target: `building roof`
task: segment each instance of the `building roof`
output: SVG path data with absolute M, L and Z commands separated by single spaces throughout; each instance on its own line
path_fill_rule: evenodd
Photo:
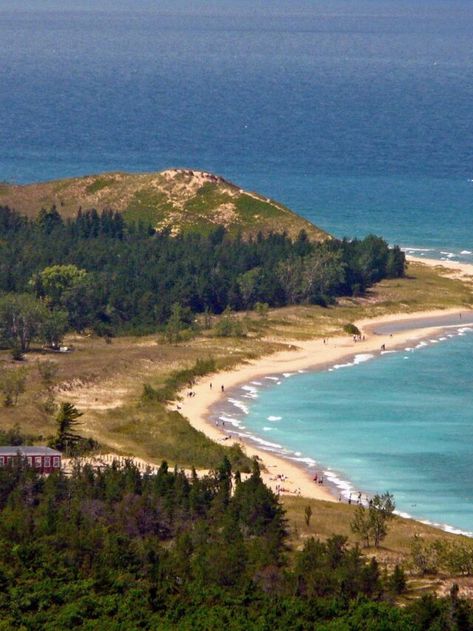
M 0 456 L 16 456 L 18 453 L 23 456 L 61 456 L 61 452 L 44 446 L 0 446 Z

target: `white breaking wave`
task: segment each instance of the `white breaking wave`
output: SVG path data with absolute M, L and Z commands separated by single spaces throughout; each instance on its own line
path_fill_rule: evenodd
M 273 422 L 281 420 L 283 418 L 280 416 L 271 416 L 273 415 L 267 417 L 268 422 L 269 421 L 273 421 Z
M 246 414 L 250 413 L 249 412 L 249 408 L 241 401 L 236 399 L 230 398 L 227 400 L 233 405 L 239 409 Z
M 312 467 L 316 466 L 316 461 L 313 459 L 309 457 L 290 457 L 290 459 L 294 461 L 299 462 L 306 464 L 310 467 L 312 468 Z M 295 454 L 299 453 L 301 452 L 295 452 L 297 453 Z
M 245 398 L 256 399 L 258 398 L 258 392 L 257 388 L 251 385 L 243 385 L 241 389 L 247 393 L 243 395 Z
M 356 365 L 370 360 L 370 359 L 374 358 L 374 355 L 369 353 L 365 353 L 361 354 L 357 354 L 354 359 L 353 363 Z
M 404 251 L 411 252 L 429 252 L 434 250 L 431 248 L 426 248 L 410 247 L 406 247 L 408 246 L 400 248 Z
M 219 416 L 219 420 L 220 420 L 225 423 L 228 423 L 235 427 L 241 427 L 241 423 L 239 420 L 222 414 L 222 415 Z
M 256 436 L 251 436 L 251 439 L 256 442 L 264 446 L 265 447 L 270 447 L 274 449 L 282 450 L 283 449 L 282 445 L 281 445 L 267 441 Z M 287 453 L 286 449 L 283 451 Z
M 354 366 L 367 361 L 375 357 L 372 353 L 364 353 L 360 354 L 356 354 L 353 360 L 354 361 L 341 364 L 334 364 L 333 369 L 337 370 L 341 368 L 349 367 Z

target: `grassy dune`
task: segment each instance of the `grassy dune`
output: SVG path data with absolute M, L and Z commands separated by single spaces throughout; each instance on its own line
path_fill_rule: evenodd
M 283 205 L 256 193 L 246 191 L 218 176 L 208 173 L 186 169 L 171 169 L 158 173 L 135 174 L 115 173 L 88 176 L 21 186 L 5 184 L 0 185 L 0 205 L 7 205 L 28 216 L 36 216 L 42 207 L 50 207 L 54 204 L 64 217 L 74 217 L 80 207 L 84 210 L 94 208 L 99 211 L 110 208 L 123 213 L 126 220 L 132 222 L 142 221 L 159 229 L 169 228 L 173 234 L 191 231 L 206 234 L 218 226 L 223 226 L 232 233 L 242 232 L 245 236 L 260 232 L 286 232 L 295 238 L 302 228 L 316 241 L 330 238 L 327 234 Z

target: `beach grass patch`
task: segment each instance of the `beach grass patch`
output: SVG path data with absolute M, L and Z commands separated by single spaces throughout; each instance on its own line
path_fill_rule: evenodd
M 135 223 L 140 222 L 155 226 L 167 216 L 174 208 L 166 194 L 158 191 L 144 190 L 136 191 L 123 214 L 124 221 Z
M 93 182 L 88 185 L 85 189 L 87 193 L 92 194 L 96 193 L 103 189 L 108 187 L 114 183 L 114 179 L 107 177 L 97 177 Z

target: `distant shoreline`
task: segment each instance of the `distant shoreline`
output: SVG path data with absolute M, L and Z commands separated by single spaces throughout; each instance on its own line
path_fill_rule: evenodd
M 263 479 L 273 490 L 292 495 L 299 495 L 319 500 L 336 501 L 335 490 L 315 483 L 306 466 L 258 447 L 254 441 L 233 440 L 211 421 L 214 407 L 222 403 L 228 391 L 265 376 L 290 372 L 319 370 L 362 353 L 378 353 L 384 343 L 386 349 L 393 350 L 415 340 L 419 341 L 444 328 L 473 324 L 473 312 L 460 307 L 446 310 L 422 311 L 406 314 L 393 314 L 374 319 L 361 320 L 355 323 L 365 336 L 365 340 L 356 342 L 348 335 L 328 338 L 325 345 L 322 339 L 288 342 L 288 349 L 201 379 L 193 388 L 196 396 L 189 398 L 184 396 L 180 402 L 181 412 L 195 429 L 201 431 L 210 439 L 221 444 L 241 443 L 250 457 L 257 456 L 264 466 Z M 425 259 L 416 259 L 408 258 L 431 266 L 441 266 L 464 276 L 473 275 L 473 265 L 459 263 L 453 266 L 448 263 Z M 375 333 L 377 327 L 400 322 L 411 326 L 395 333 Z M 427 328 L 421 325 L 427 320 L 431 323 L 439 322 Z

